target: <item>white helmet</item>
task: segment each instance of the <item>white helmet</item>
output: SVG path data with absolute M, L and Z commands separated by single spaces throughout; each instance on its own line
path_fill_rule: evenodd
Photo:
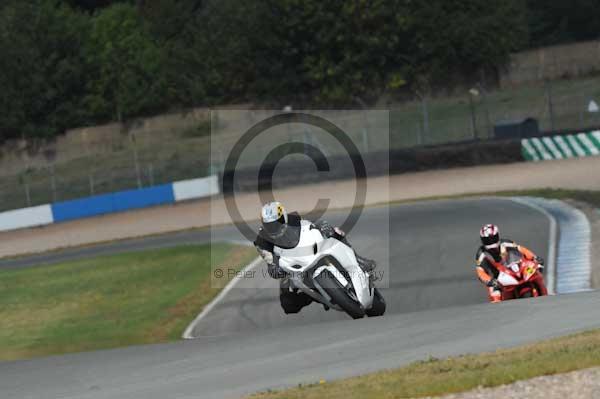
M 282 236 L 285 232 L 288 222 L 288 215 L 285 209 L 281 203 L 277 201 L 273 201 L 264 205 L 261 210 L 261 220 L 264 231 L 272 238 L 276 238 Z

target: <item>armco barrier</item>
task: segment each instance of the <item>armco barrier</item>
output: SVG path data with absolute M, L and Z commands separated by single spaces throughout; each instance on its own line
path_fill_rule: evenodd
M 8 211 L 0 213 L 0 231 L 5 231 L 23 228 L 47 225 L 53 223 L 53 217 L 51 207 L 50 205 L 43 205 L 39 206 Z
M 53 217 L 55 222 L 61 222 L 117 212 L 154 206 L 174 203 L 173 187 L 171 183 L 142 189 L 125 191 L 95 196 L 52 204 L 52 209 Z
M 218 176 L 214 175 L 208 177 L 182 181 L 173 183 L 173 194 L 176 201 L 182 201 L 197 198 L 214 195 L 219 193 Z
M 542 137 L 526 138 L 521 140 L 521 149 L 524 159 L 531 161 L 536 161 L 582 157 L 600 155 L 600 131 L 592 131 L 575 134 L 555 135 Z
M 90 197 L 4 212 L 0 213 L 0 231 L 5 231 L 38 226 L 129 210 L 174 203 L 180 201 L 211 196 L 220 193 L 216 175 L 208 177 L 177 182 L 135 190 L 131 190 L 100 195 Z

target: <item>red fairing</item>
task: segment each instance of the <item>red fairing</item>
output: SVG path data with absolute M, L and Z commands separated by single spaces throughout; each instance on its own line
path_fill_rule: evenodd
M 535 297 L 549 295 L 546 287 L 543 275 L 540 269 L 540 264 L 533 260 L 526 259 L 521 255 L 520 261 L 506 265 L 501 262 L 494 263 L 499 272 L 499 279 L 510 283 L 503 284 L 500 280 L 502 287 L 502 301 L 507 300 L 525 297 Z M 516 271 L 514 268 L 516 265 Z

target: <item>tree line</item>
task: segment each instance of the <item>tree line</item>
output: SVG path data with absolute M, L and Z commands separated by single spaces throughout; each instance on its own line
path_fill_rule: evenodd
M 121 1 L 99 0 L 3 0 L 0 9 L 0 141 L 20 137 L 50 138 L 73 127 L 116 121 L 189 107 L 248 101 L 277 106 L 287 103 L 326 107 L 368 105 L 383 93 L 420 92 L 470 79 L 483 71 L 492 73 L 505 64 L 511 52 L 537 46 L 596 38 L 600 27 L 600 14 L 595 0 L 501 0 L 328 0 L 139 0 Z

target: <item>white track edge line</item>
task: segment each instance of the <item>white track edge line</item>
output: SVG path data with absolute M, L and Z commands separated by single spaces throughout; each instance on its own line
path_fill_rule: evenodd
M 557 222 L 555 217 L 542 207 L 527 200 L 522 197 L 509 197 L 512 201 L 529 207 L 541 213 L 546 216 L 550 223 L 550 227 L 548 249 L 547 263 L 546 265 L 547 271 L 546 275 L 547 287 L 549 294 L 555 294 L 556 286 L 556 267 L 557 247 L 558 235 Z
M 242 279 L 238 278 L 235 278 L 230 281 L 218 295 L 206 306 L 203 309 L 196 317 L 187 327 L 182 335 L 182 339 L 192 339 L 197 338 L 192 335 L 194 330 L 197 325 L 237 284 Z M 256 267 L 262 262 L 262 257 L 257 257 L 240 272 L 242 275 Z

